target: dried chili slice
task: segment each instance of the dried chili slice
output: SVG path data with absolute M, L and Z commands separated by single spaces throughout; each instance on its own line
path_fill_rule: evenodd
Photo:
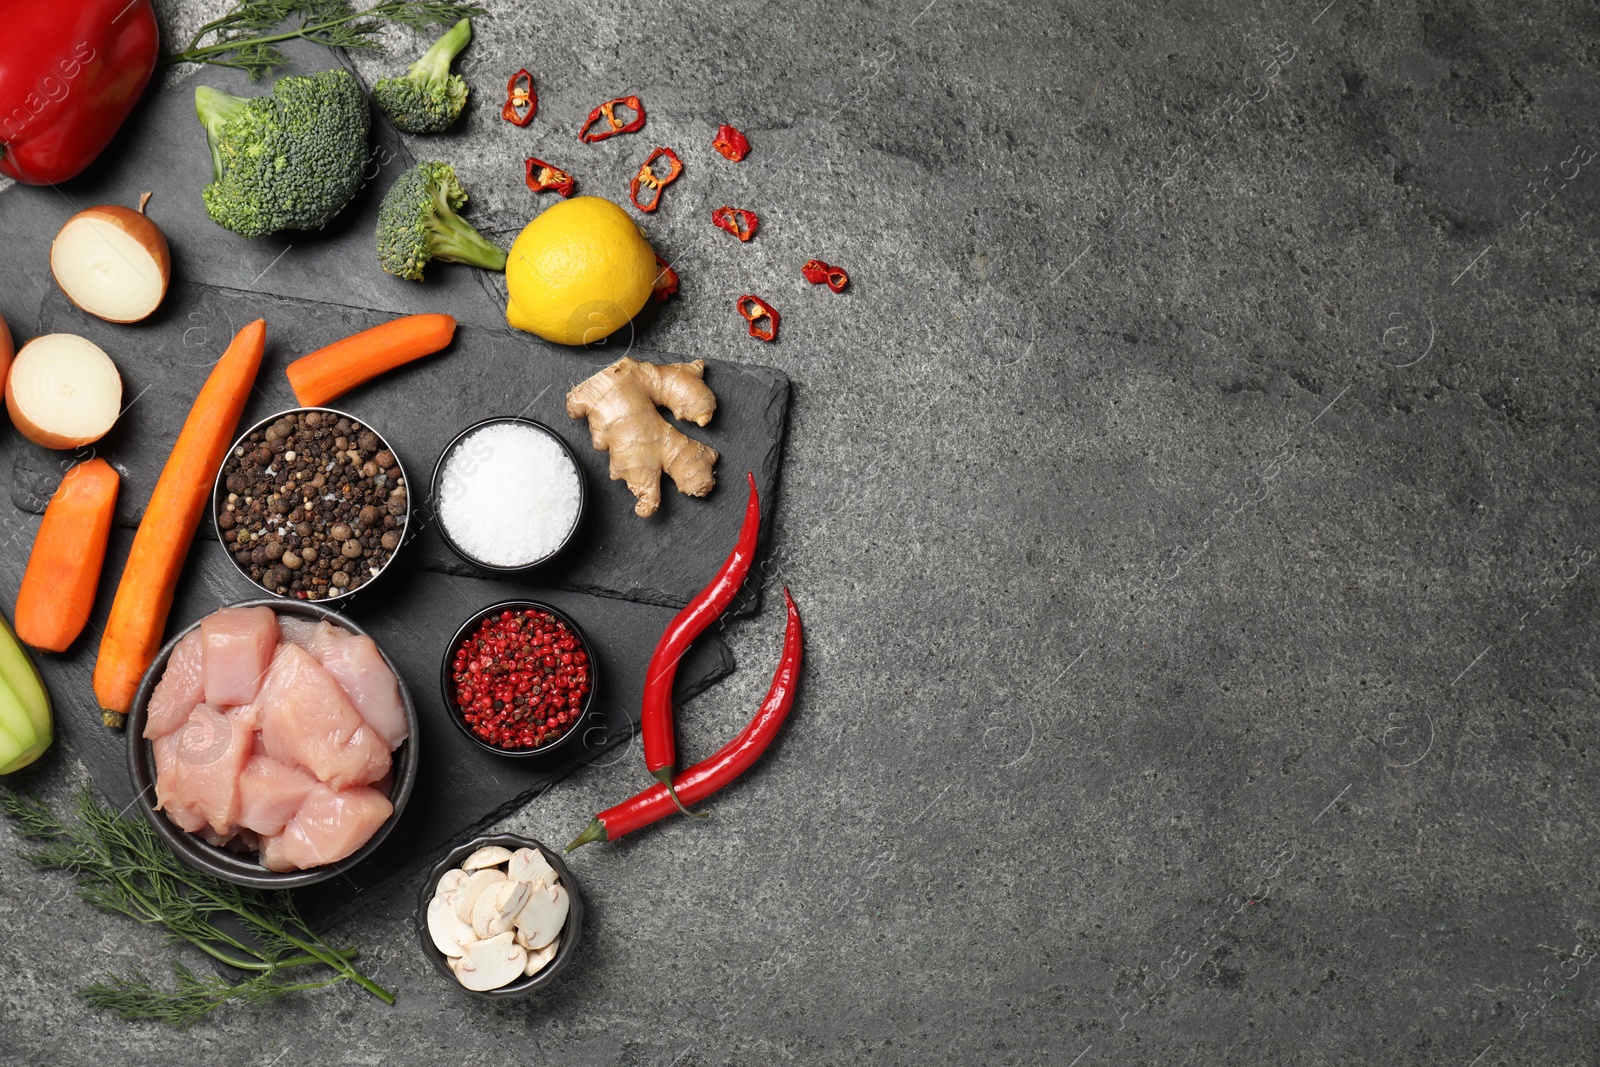
M 526 127 L 533 119 L 537 111 L 538 99 L 534 88 L 532 76 L 525 68 L 515 73 L 507 82 L 507 98 L 502 110 L 502 118 L 519 127 Z
M 629 95 L 605 102 L 591 111 L 578 134 L 580 140 L 586 143 L 597 143 L 619 134 L 635 132 L 645 125 L 646 115 L 638 95 Z M 626 121 L 617 117 L 615 112 L 618 107 L 624 107 L 635 112 L 635 118 Z M 604 119 L 607 129 L 591 132 L 591 128 Z
M 727 206 L 723 206 L 712 211 L 713 224 L 733 235 L 741 242 L 746 242 L 754 236 L 759 226 L 759 217 L 752 212 Z
M 731 161 L 738 162 L 746 156 L 750 148 L 748 140 L 743 133 L 731 125 L 721 124 L 713 141 L 714 149 Z
M 663 301 L 677 293 L 679 288 L 679 277 L 676 271 L 657 254 L 655 258 L 660 269 L 653 283 L 653 295 L 656 300 Z
M 775 340 L 780 320 L 779 313 L 766 302 L 757 296 L 747 294 L 739 297 L 736 304 L 739 313 L 748 321 L 749 335 L 767 343 Z M 764 317 L 770 320 L 765 328 L 758 327 L 758 322 Z
M 530 157 L 526 161 L 526 183 L 529 189 L 536 193 L 547 191 L 554 191 L 564 198 L 571 197 L 575 189 L 575 181 L 570 174 L 539 159 Z
M 803 265 L 802 272 L 807 281 L 813 284 L 826 284 L 835 293 L 841 292 L 849 282 L 848 274 L 844 269 L 813 258 Z
M 663 188 L 678 178 L 683 170 L 683 163 L 671 148 L 657 146 L 641 165 L 637 173 L 630 182 L 630 200 L 641 212 L 652 213 L 659 207 Z M 664 176 L 657 176 L 653 169 L 654 162 L 663 157 L 667 160 L 668 171 Z M 639 195 L 641 188 L 651 190 L 649 202 L 640 202 Z

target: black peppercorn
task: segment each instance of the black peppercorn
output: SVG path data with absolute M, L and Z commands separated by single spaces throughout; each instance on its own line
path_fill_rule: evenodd
M 271 591 L 303 599 L 320 599 L 357 589 L 385 566 L 404 539 L 400 531 L 406 507 L 404 482 L 393 454 L 377 434 L 358 423 L 317 412 L 292 413 L 253 433 L 226 459 L 224 477 L 230 509 L 219 510 L 217 521 L 225 545 L 248 576 Z

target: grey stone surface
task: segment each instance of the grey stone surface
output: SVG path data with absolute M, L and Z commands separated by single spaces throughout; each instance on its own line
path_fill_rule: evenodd
M 390 1010 L 346 989 L 231 1014 L 188 1035 L 107 1022 L 67 994 L 85 974 L 156 961 L 160 938 L 72 902 L 61 881 L 1 859 L 0 1054 L 13 1063 L 503 1062 L 512 1057 L 590 1064 L 861 1063 L 1588 1064 L 1597 1045 L 1596 654 L 1595 240 L 1600 176 L 1573 151 L 1598 151 L 1595 10 L 1572 2 L 1133 5 L 636 3 L 601 9 L 560 1 L 487 20 L 465 63 L 480 100 L 452 148 L 485 209 L 512 217 L 534 210 L 506 175 L 529 153 L 567 163 L 614 195 L 650 143 L 684 145 L 689 170 L 650 234 L 682 267 L 685 294 L 650 325 L 650 348 L 778 365 L 796 384 L 769 584 L 790 584 L 808 618 L 807 689 L 783 739 L 751 778 L 710 804 L 715 816 L 574 856 L 591 908 L 580 960 L 547 998 L 487 1009 L 451 995 L 415 950 L 404 892 L 340 928 L 402 999 Z M 726 631 L 741 669 L 681 713 L 681 749 L 705 753 L 747 717 L 763 691 L 782 623 L 770 607 Z M 642 778 L 629 761 L 576 775 L 502 825 L 557 840 Z M 581 156 L 570 132 L 595 102 L 630 90 L 646 95 L 651 132 Z M 510 67 L 538 76 L 542 114 L 528 132 L 503 126 L 488 105 Z M 729 308 L 740 291 L 759 291 L 785 312 L 781 342 L 757 347 Z M 741 248 L 706 222 L 724 200 L 762 213 L 764 232 Z M 756 147 L 742 167 L 720 167 L 705 146 L 719 121 L 741 124 Z M 815 255 L 845 264 L 855 280 L 842 297 L 805 288 L 797 264 Z M 164 10 L 171 27 L 193 26 L 205 12 L 182 3 Z M 61 765 L 40 784 L 60 799 L 77 775 Z M 363 73 L 403 61 L 361 56 Z

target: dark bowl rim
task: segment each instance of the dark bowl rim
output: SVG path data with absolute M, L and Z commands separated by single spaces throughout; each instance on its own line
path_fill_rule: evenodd
M 521 415 L 508 416 L 493 416 L 482 419 L 462 429 L 445 445 L 436 461 L 429 487 L 429 509 L 441 538 L 449 549 L 470 566 L 498 575 L 514 575 L 526 573 L 546 564 L 564 552 L 574 539 L 582 525 L 587 505 L 587 480 L 576 452 L 554 428 L 543 422 Z M 547 555 L 530 563 L 514 565 L 498 565 L 483 561 L 464 550 L 450 535 L 438 502 L 440 484 L 446 461 L 454 450 L 471 434 L 487 426 L 499 423 L 519 423 L 536 428 L 555 440 L 571 462 L 579 483 L 578 507 L 572 524 L 561 543 Z
M 583 629 L 568 613 L 546 602 L 523 598 L 511 598 L 487 605 L 468 617 L 456 630 L 446 646 L 440 668 L 441 693 L 447 718 L 471 741 L 484 750 L 500 757 L 519 758 L 545 757 L 559 749 L 580 731 L 592 708 L 599 688 L 600 677 L 592 643 Z M 568 626 L 576 636 L 588 657 L 591 678 L 589 691 L 579 709 L 578 717 L 561 736 L 541 747 L 522 750 L 508 750 L 489 744 L 473 733 L 459 713 L 454 702 L 451 666 L 456 651 L 472 629 L 490 615 L 507 610 L 521 610 L 531 608 L 547 612 Z
M 230 445 L 213 481 L 211 500 L 211 515 L 214 534 L 219 548 L 232 566 L 251 587 L 276 601 L 322 605 L 342 604 L 358 594 L 365 592 L 388 572 L 411 538 L 414 498 L 413 485 L 400 454 L 389 442 L 389 438 L 364 418 L 345 410 L 319 405 L 291 407 L 262 418 L 241 432 Z M 400 542 L 383 566 L 365 582 L 343 593 L 313 601 L 276 593 L 255 581 L 226 549 L 219 521 L 221 503 L 225 495 L 225 479 L 226 469 L 235 452 L 250 434 L 285 416 L 312 411 L 330 413 L 358 423 L 378 436 L 383 448 L 391 452 L 407 488 L 405 521 Z
M 537 840 L 516 834 L 500 833 L 479 836 L 452 849 L 428 870 L 419 888 L 414 922 L 422 950 L 445 980 L 465 995 L 489 1000 L 514 998 L 536 992 L 553 982 L 557 974 L 566 966 L 580 941 L 585 913 L 584 901 L 576 880 L 559 853 Z M 569 913 L 560 935 L 561 944 L 553 960 L 534 975 L 492 990 L 471 990 L 461 985 L 445 961 L 447 957 L 434 945 L 427 927 L 427 909 L 440 879 L 447 870 L 458 865 L 475 850 L 492 845 L 512 848 L 527 847 L 541 852 L 566 886 L 569 898 Z
M 370 856 L 399 822 L 414 787 L 420 756 L 418 743 L 420 721 L 414 700 L 403 676 L 383 647 L 372 640 L 397 680 L 410 735 L 393 754 L 395 778 L 389 797 L 395 811 L 354 854 L 336 863 L 297 872 L 271 872 L 254 861 L 211 845 L 195 834 L 182 830 L 153 806 L 155 772 L 152 743 L 142 736 L 149 698 L 177 643 L 198 627 L 204 616 L 182 629 L 163 646 L 141 680 L 125 722 L 128 769 L 136 804 L 161 838 L 189 865 L 235 884 L 264 889 L 290 889 L 318 883 L 334 877 Z M 265 597 L 225 604 L 218 607 L 262 607 L 320 618 L 360 636 L 372 637 L 361 625 L 319 603 Z

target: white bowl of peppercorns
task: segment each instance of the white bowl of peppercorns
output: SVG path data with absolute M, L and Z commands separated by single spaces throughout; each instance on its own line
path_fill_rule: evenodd
M 398 456 L 375 430 L 354 415 L 328 407 L 290 408 L 262 420 L 244 432 L 233 445 L 220 468 L 214 488 L 213 515 L 220 544 L 244 576 L 271 595 L 325 604 L 337 603 L 365 588 L 386 570 L 405 541 L 411 515 L 410 484 Z

